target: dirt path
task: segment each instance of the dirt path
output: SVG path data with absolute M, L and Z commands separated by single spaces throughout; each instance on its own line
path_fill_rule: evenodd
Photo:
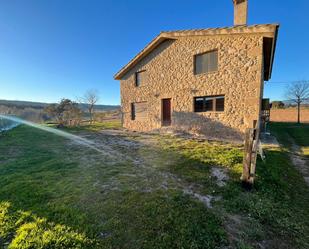
M 133 165 L 129 174 L 125 174 L 126 177 L 131 177 L 135 183 L 139 181 L 144 183 L 135 185 L 138 188 L 142 187 L 143 189 L 135 189 L 138 191 L 151 192 L 159 189 L 164 190 L 170 189 L 175 190 L 179 190 L 186 194 L 190 195 L 205 204 L 208 208 L 212 208 L 212 201 L 220 200 L 220 196 L 206 195 L 201 194 L 199 187 L 186 182 L 175 175 L 160 168 L 160 164 L 165 163 L 163 164 L 175 163 L 173 157 L 169 158 L 166 162 L 162 161 L 157 135 L 132 132 L 120 130 L 105 130 L 95 133 L 82 132 L 78 135 L 88 141 L 99 151 L 104 151 L 105 159 L 105 164 L 110 165 L 110 167 L 118 163 L 122 164 Z M 213 167 L 211 174 L 219 187 L 224 186 L 226 181 L 228 180 L 227 173 L 219 168 Z M 107 186 L 109 185 L 121 189 L 116 178 L 112 178 L 110 182 L 103 183 Z M 89 164 L 89 162 L 95 163 L 103 159 L 93 156 L 85 160 L 85 164 Z M 81 159 L 87 157 L 87 155 L 80 154 Z M 129 187 L 135 187 L 133 185 Z
M 292 145 L 291 150 L 290 157 L 293 164 L 299 171 L 303 176 L 308 186 L 309 186 L 309 160 L 303 154 L 301 147 L 296 144 L 294 140 L 290 135 L 289 138 L 289 139 Z

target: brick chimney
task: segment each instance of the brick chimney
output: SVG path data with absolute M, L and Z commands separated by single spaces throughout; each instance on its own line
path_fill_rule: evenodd
M 245 25 L 247 25 L 248 9 L 248 0 L 233 0 L 234 6 L 234 26 Z

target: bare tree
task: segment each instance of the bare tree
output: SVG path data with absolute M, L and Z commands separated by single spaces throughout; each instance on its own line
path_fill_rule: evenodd
M 81 99 L 83 103 L 87 104 L 87 108 L 89 113 L 90 119 L 90 125 L 93 121 L 93 114 L 95 105 L 98 101 L 99 100 L 98 91 L 93 89 L 94 90 L 88 90 Z
M 297 122 L 300 123 L 300 106 L 305 100 L 309 99 L 309 81 L 299 81 L 293 83 L 287 88 L 286 95 L 287 98 L 297 104 L 297 108 L 298 112 Z

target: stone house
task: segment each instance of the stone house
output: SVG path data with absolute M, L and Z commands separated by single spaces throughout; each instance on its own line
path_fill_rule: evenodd
M 230 27 L 172 31 L 162 32 L 113 77 L 120 82 L 122 115 L 122 121 L 125 128 L 138 131 L 152 131 L 166 126 L 192 133 L 202 133 L 210 137 L 221 138 L 241 138 L 245 129 L 259 124 L 261 117 L 261 111 L 264 81 L 268 81 L 271 76 L 279 24 L 247 25 L 247 0 L 233 0 L 234 6 L 234 26 Z

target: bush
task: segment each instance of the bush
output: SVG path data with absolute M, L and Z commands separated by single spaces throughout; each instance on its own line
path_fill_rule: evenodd
M 271 108 L 274 109 L 283 109 L 285 106 L 284 102 L 280 101 L 273 101 L 271 104 Z

